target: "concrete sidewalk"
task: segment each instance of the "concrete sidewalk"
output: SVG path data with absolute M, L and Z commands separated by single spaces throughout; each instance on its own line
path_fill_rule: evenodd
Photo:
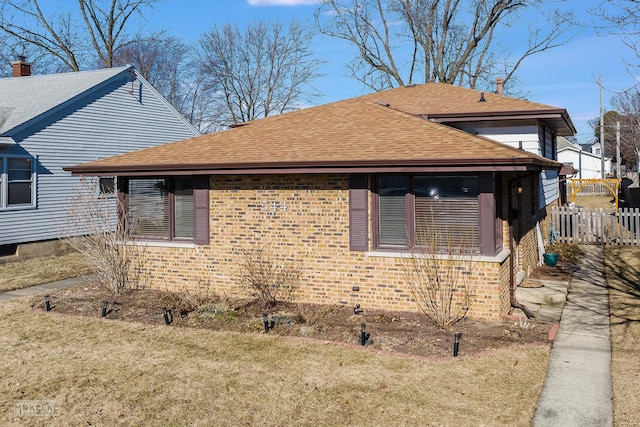
M 16 290 L 4 292 L 0 293 L 0 302 L 22 297 L 44 294 L 49 290 L 70 288 L 72 287 L 79 286 L 90 283 L 93 276 L 82 276 L 78 277 L 72 278 L 49 283 L 38 285 Z
M 534 427 L 560 426 L 567 427 L 578 426 L 582 427 L 593 426 L 604 427 L 613 425 L 610 363 L 611 359 L 608 291 L 604 276 L 603 251 L 601 246 L 582 246 L 584 254 L 580 263 L 581 269 L 576 272 L 571 282 L 567 299 L 560 322 L 560 328 L 553 345 L 547 376 L 538 403 L 534 419 Z

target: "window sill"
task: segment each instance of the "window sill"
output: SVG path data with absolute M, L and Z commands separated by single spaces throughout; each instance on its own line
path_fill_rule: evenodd
M 463 259 L 467 259 L 474 262 L 479 262 L 502 263 L 507 259 L 510 253 L 509 249 L 504 249 L 495 256 L 474 255 L 472 256 L 464 256 Z M 407 251 L 388 251 L 381 250 L 375 251 L 366 252 L 366 256 L 370 257 L 393 258 L 409 258 L 413 255 Z M 451 257 L 447 255 L 435 255 L 436 259 L 440 259 L 445 260 L 453 258 L 459 259 L 456 257 Z
M 37 207 L 33 205 L 18 205 L 16 206 L 12 206 L 1 208 L 0 207 L 0 211 L 16 211 L 29 210 L 33 210 L 37 209 Z
M 179 248 L 196 249 L 196 244 L 192 242 L 187 242 L 165 241 L 131 241 L 126 243 L 130 245 L 153 247 Z

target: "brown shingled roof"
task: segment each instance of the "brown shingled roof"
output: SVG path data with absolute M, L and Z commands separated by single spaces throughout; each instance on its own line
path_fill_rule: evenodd
M 441 122 L 512 119 L 523 118 L 536 118 L 544 121 L 560 135 L 574 135 L 576 130 L 566 110 L 522 99 L 508 97 L 492 93 L 488 93 L 444 83 L 428 83 L 417 85 L 411 85 L 366 95 L 362 98 L 368 100 L 382 102 L 402 111 Z
M 524 170 L 530 167 L 560 167 L 556 162 L 419 117 L 423 107 L 417 98 L 404 96 L 402 91 L 409 91 L 414 88 L 400 88 L 380 93 L 319 106 L 257 120 L 241 127 L 83 164 L 66 169 L 78 174 L 107 174 L 120 175 L 144 173 L 265 173 L 287 170 L 314 171 L 381 171 L 401 168 L 416 170 L 420 168 L 460 168 L 480 170 Z M 390 106 L 378 104 L 383 98 Z M 455 87 L 444 85 L 456 91 Z

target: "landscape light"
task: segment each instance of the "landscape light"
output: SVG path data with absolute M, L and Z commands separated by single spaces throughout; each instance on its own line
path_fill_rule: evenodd
M 462 334 L 460 332 L 456 332 L 454 336 L 454 345 L 453 356 L 456 357 L 458 356 L 459 347 L 460 339 Z

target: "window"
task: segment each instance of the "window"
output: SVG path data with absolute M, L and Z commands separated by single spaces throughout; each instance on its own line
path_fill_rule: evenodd
M 379 249 L 405 249 L 414 244 L 418 246 L 433 246 L 436 250 L 446 253 L 448 247 L 454 249 L 465 248 L 472 253 L 495 254 L 498 249 L 496 242 L 499 237 L 495 229 L 497 223 L 496 218 L 493 176 L 461 175 L 443 176 L 407 174 L 403 175 L 380 175 L 376 177 L 377 211 L 375 216 L 377 233 L 375 247 Z M 481 230 L 480 223 L 485 224 L 485 230 Z M 481 199 L 484 207 L 481 212 Z M 487 217 L 482 221 L 483 215 Z
M 0 159 L 0 208 L 25 207 L 34 206 L 34 163 L 33 158 L 19 157 L 6 157 Z
M 113 195 L 115 192 L 115 178 L 113 177 L 100 177 L 99 179 L 99 183 L 100 195 Z
M 440 246 L 458 248 L 478 248 L 479 243 L 478 180 L 476 176 L 444 177 L 434 177 L 420 176 L 414 178 L 415 208 L 415 241 L 417 245 L 422 246 L 433 244 Z
M 190 177 L 170 178 L 132 178 L 128 180 L 128 221 L 133 230 L 133 235 L 139 238 L 175 241 L 193 241 L 197 243 L 208 243 L 208 179 L 201 179 Z
M 406 198 L 409 187 L 408 184 L 408 177 L 402 176 L 380 176 L 378 180 L 379 212 L 379 242 L 381 246 L 394 246 L 407 247 L 407 219 Z

